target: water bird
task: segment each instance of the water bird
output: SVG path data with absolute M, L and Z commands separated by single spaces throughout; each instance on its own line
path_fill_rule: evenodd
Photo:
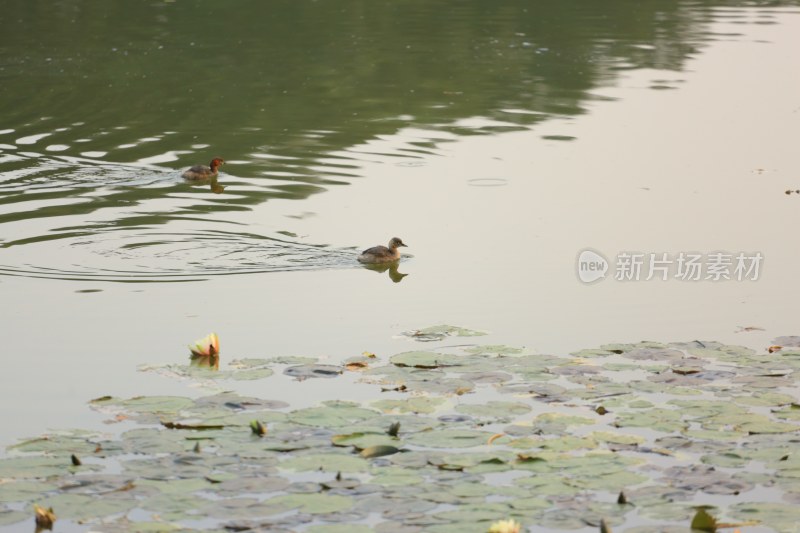
M 385 263 L 397 261 L 400 257 L 399 247 L 407 247 L 399 237 L 394 237 L 388 242 L 388 247 L 382 246 L 375 246 L 363 251 L 358 257 L 357 260 L 362 263 L 372 264 L 379 263 Z
M 211 161 L 209 166 L 201 165 L 195 165 L 183 172 L 182 177 L 188 180 L 202 180 L 218 176 L 218 167 L 225 163 L 224 159 L 220 158 L 213 158 Z

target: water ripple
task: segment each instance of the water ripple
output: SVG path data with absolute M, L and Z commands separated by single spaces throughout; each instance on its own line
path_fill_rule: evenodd
M 30 255 L 28 246 L 15 264 L 0 264 L 0 275 L 69 280 L 87 280 L 121 282 L 149 282 L 198 281 L 220 276 L 289 271 L 353 268 L 358 266 L 355 250 L 337 249 L 262 235 L 211 230 L 200 233 L 192 232 L 142 231 L 138 229 L 130 232 L 84 233 L 76 232 L 69 237 L 71 252 L 58 257 L 49 257 L 47 266 L 25 261 L 23 257 Z M 77 256 L 86 264 L 87 258 L 94 257 L 89 264 L 76 265 L 70 261 Z
M 319 128 L 287 134 L 279 150 L 269 142 L 259 142 L 261 128 L 248 131 L 246 149 L 222 149 L 193 136 L 171 131 L 151 132 L 123 125 L 94 128 L 91 123 L 56 124 L 56 119 L 45 117 L 6 132 L 11 143 L 0 146 L 0 275 L 59 279 L 140 282 L 192 281 L 218 276 L 283 271 L 358 267 L 355 251 L 305 243 L 294 235 L 291 218 L 287 218 L 288 227 L 278 227 L 263 234 L 251 233 L 248 220 L 268 215 L 268 202 L 277 199 L 302 199 L 364 176 L 364 165 L 375 163 L 390 165 L 422 165 L 442 152 L 441 145 L 457 137 L 453 132 L 408 127 L 393 135 L 377 134 L 363 141 L 342 145 L 334 140 L 340 132 Z M 209 159 L 211 154 L 225 157 L 227 163 L 217 180 L 206 182 L 187 182 L 181 178 L 181 168 Z

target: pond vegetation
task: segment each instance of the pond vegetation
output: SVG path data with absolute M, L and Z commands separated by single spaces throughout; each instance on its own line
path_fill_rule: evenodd
M 384 360 L 369 353 L 333 366 L 308 357 L 270 357 L 232 361 L 220 370 L 193 365 L 149 365 L 140 370 L 196 383 L 211 393 L 194 399 L 180 396 L 102 397 L 88 403 L 115 423 L 136 424 L 115 437 L 78 429 L 53 432 L 13 445 L 0 463 L 0 525 L 30 520 L 32 506 L 53 511 L 59 519 L 91 524 L 94 531 L 310 531 L 449 532 L 486 531 L 498 520 L 514 520 L 527 527 L 561 530 L 600 529 L 632 532 L 685 531 L 692 519 L 729 522 L 766 525 L 776 531 L 791 531 L 800 520 L 798 501 L 800 406 L 790 391 L 797 386 L 800 351 L 792 338 L 783 338 L 784 349 L 771 353 L 712 342 L 610 344 L 565 355 L 543 355 L 510 346 L 470 344 L 447 348 L 401 352 Z M 344 398 L 352 386 L 369 389 L 372 399 L 363 402 L 338 400 L 298 409 L 266 392 L 262 397 L 246 397 L 227 390 L 229 381 L 270 379 L 340 379 Z M 410 338 L 427 341 L 459 336 L 476 339 L 482 332 L 446 326 L 410 332 Z

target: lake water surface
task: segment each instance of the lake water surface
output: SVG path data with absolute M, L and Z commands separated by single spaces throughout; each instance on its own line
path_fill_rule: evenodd
M 85 408 L 86 400 L 104 395 L 195 394 L 188 384 L 137 371 L 138 365 L 185 362 L 187 343 L 213 330 L 220 334 L 224 358 L 306 354 L 336 362 L 369 350 L 383 357 L 417 347 L 402 332 L 437 324 L 453 324 L 491 332 L 485 339 L 557 355 L 610 342 L 715 340 L 764 350 L 776 336 L 800 333 L 797 317 L 800 207 L 800 182 L 797 141 L 800 136 L 800 10 L 794 2 L 426 2 L 47 2 L 12 0 L 4 10 L 4 34 L 0 45 L 0 310 L 7 369 L 0 374 L 2 446 L 52 427 L 100 427 L 101 417 Z M 614 280 L 616 256 L 623 252 L 663 254 L 761 253 L 758 280 Z M 409 245 L 397 271 L 374 272 L 356 264 L 357 251 L 397 235 Z M 342 390 L 317 382 L 268 391 L 242 384 L 242 392 L 280 397 L 297 406 L 343 396 Z M 612 262 L 606 279 L 588 285 L 577 279 L 576 258 L 588 247 Z M 227 161 L 215 186 L 182 182 L 181 169 L 216 157 Z

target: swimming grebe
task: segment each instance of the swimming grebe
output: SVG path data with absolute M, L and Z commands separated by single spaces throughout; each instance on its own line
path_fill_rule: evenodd
M 218 175 L 218 167 L 226 162 L 220 158 L 215 158 L 210 162 L 210 166 L 200 165 L 195 165 L 183 172 L 182 176 L 184 179 L 195 180 L 208 179 Z
M 385 263 L 398 260 L 400 257 L 399 247 L 406 247 L 406 246 L 399 237 L 393 237 L 388 244 L 388 248 L 383 246 L 376 246 L 363 251 L 357 258 L 360 263 Z

